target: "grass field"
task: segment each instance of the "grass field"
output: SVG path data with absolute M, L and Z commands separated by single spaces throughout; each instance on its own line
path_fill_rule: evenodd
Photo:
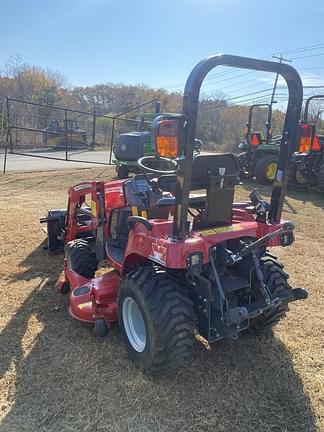
M 99 340 L 92 334 L 92 328 L 71 319 L 67 311 L 67 298 L 56 293 L 54 285 L 62 267 L 62 255 L 50 257 L 42 247 L 45 238 L 38 221 L 49 208 L 65 208 L 67 187 L 82 180 L 110 178 L 114 172 L 103 168 L 50 172 L 9 174 L 0 178 L 1 213 L 0 274 L 0 323 L 1 331 L 0 368 L 1 372 L 0 395 L 1 432 L 46 431 L 68 432 L 113 431 L 165 432 L 169 431 L 258 432 L 301 432 L 324 431 L 324 208 L 324 199 L 317 192 L 288 194 L 285 206 L 285 216 L 296 223 L 296 243 L 288 249 L 280 249 L 276 252 L 285 264 L 293 286 L 303 286 L 309 290 L 309 300 L 291 305 L 289 314 L 276 328 L 273 337 L 258 337 L 244 336 L 236 342 L 224 341 L 214 346 L 210 354 L 197 344 L 194 351 L 193 362 L 177 375 L 157 381 L 145 376 L 134 367 L 124 348 L 118 326 L 113 326 L 107 339 Z M 238 198 L 246 196 L 246 188 L 239 187 Z

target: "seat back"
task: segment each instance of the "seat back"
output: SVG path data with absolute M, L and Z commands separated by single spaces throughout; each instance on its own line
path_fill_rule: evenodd
M 199 228 L 213 226 L 228 225 L 232 223 L 232 208 L 234 197 L 235 184 L 238 184 L 240 169 L 238 160 L 235 155 L 228 153 L 217 154 L 213 153 L 211 154 L 200 154 L 195 156 L 193 160 L 192 173 L 191 191 L 205 190 L 206 198 L 202 216 L 199 220 Z M 162 190 L 176 193 L 176 175 L 163 175 L 159 177 L 158 184 Z M 193 227 L 198 229 L 198 225 Z
M 239 164 L 236 156 L 230 153 L 224 154 L 208 154 L 198 155 L 194 158 L 193 165 L 193 170 L 191 190 L 197 190 L 206 189 L 206 202 L 204 214 L 200 219 L 199 226 L 200 228 L 213 226 L 228 225 L 232 224 L 232 210 L 235 186 L 238 182 L 240 170 Z

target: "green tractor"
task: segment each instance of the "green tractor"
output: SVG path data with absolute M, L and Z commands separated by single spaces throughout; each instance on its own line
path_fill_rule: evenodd
M 137 164 L 137 160 L 141 157 L 155 155 L 155 145 L 153 144 L 151 139 L 150 124 L 156 117 L 160 115 L 160 102 L 156 100 L 155 108 L 155 112 L 142 113 L 138 121 L 138 128 L 139 130 L 121 134 L 118 137 L 117 143 L 113 148 L 114 158 L 114 162 L 116 165 L 117 174 L 119 179 L 124 179 L 128 177 L 129 173 L 138 173 L 139 171 Z
M 257 183 L 265 185 L 273 182 L 275 177 L 280 148 L 280 136 L 272 137 L 271 119 L 272 121 L 272 106 L 269 104 L 255 104 L 250 107 L 249 112 L 248 121 L 246 125 L 244 141 L 239 144 L 239 149 L 244 151 L 238 155 L 238 157 L 240 164 L 240 175 L 241 179 L 256 178 Z M 267 120 L 265 124 L 265 133 L 263 137 L 261 132 L 253 130 L 252 125 L 255 113 L 259 108 L 265 108 L 267 111 Z
M 119 135 L 117 142 L 113 149 L 114 157 L 114 162 L 116 166 L 117 175 L 119 179 L 124 179 L 128 177 L 130 173 L 140 173 L 141 171 L 138 166 L 137 162 L 141 157 L 152 156 L 156 156 L 156 152 L 155 145 L 152 139 L 151 132 L 151 125 L 154 119 L 158 117 L 162 117 L 166 119 L 173 115 L 170 113 L 160 113 L 160 105 L 157 101 L 155 108 L 155 112 L 142 113 L 139 124 L 139 131 L 134 131 L 122 134 Z M 202 146 L 202 141 L 196 138 L 195 141 L 195 153 L 200 153 Z M 156 165 L 155 168 L 159 168 Z

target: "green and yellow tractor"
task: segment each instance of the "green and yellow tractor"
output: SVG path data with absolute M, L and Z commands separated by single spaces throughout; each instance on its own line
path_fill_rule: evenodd
M 272 136 L 272 129 L 271 125 L 272 117 L 272 108 L 270 104 L 255 104 L 250 107 L 249 112 L 248 120 L 245 131 L 245 138 L 238 146 L 240 150 L 244 150 L 238 156 L 240 164 L 240 175 L 241 179 L 256 178 L 257 183 L 262 184 L 271 184 L 274 180 L 276 172 L 280 148 L 280 136 Z M 261 110 L 259 109 L 266 110 L 267 118 L 265 125 L 265 129 L 264 133 L 254 129 L 252 125 L 256 113 Z

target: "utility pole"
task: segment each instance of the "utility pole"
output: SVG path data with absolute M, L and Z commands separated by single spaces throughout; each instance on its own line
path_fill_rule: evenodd
M 272 105 L 276 102 L 274 102 L 275 92 L 276 92 L 279 75 L 277 72 L 275 79 L 270 104 L 272 109 Z M 271 57 L 279 60 L 279 63 L 282 63 L 283 61 L 287 62 L 291 62 L 292 60 L 284 58 L 281 54 L 279 56 L 274 54 Z

